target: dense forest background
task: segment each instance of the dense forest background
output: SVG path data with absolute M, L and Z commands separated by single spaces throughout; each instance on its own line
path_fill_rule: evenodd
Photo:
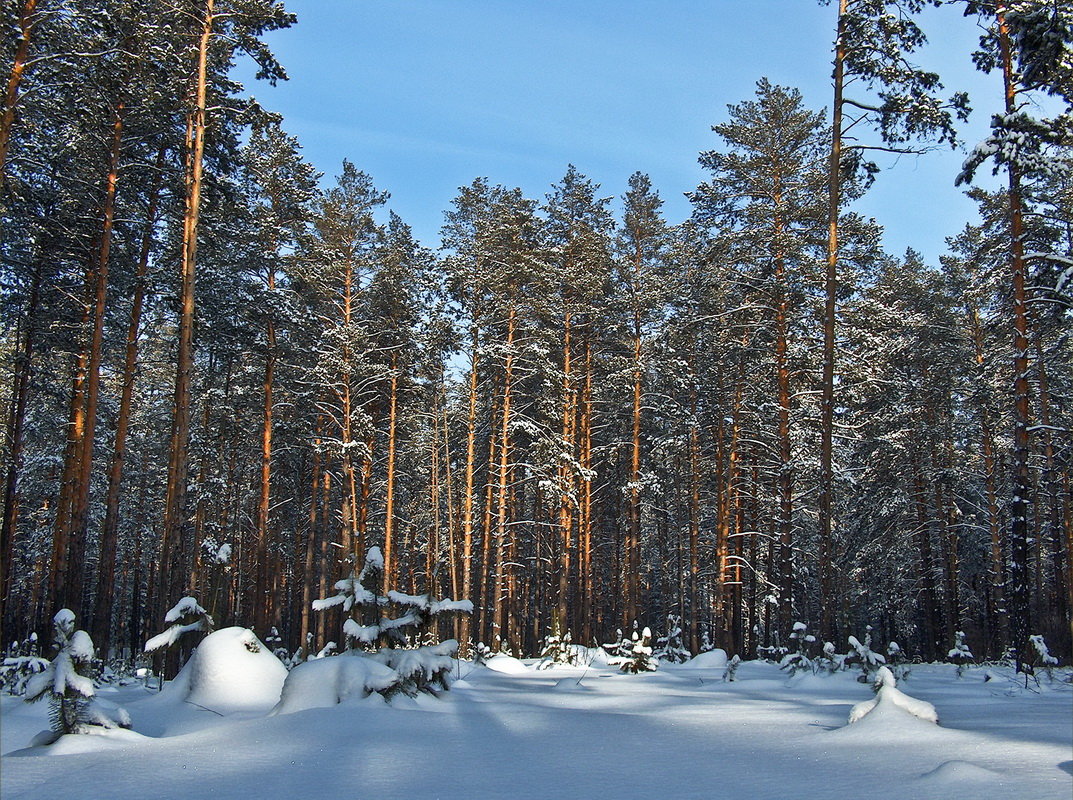
M 944 95 L 939 77 L 911 65 L 924 36 L 915 23 L 919 0 L 842 0 L 832 12 L 833 94 L 827 111 L 806 108 L 798 91 L 762 80 L 717 123 L 689 220 L 666 220 L 650 180 L 639 171 L 612 198 L 572 165 L 541 199 L 481 177 L 458 191 L 435 249 L 418 241 L 360 165 L 345 162 L 336 180 L 322 182 L 279 116 L 249 100 L 231 76 L 237 59 L 253 59 L 263 80 L 286 79 L 262 37 L 296 21 L 274 0 L 6 0 L 3 7 L 5 90 L 0 133 L 0 292 L 3 435 L 2 620 L 6 642 L 40 630 L 62 605 L 75 610 L 104 654 L 136 654 L 180 596 L 194 594 L 220 623 L 251 625 L 263 639 L 273 626 L 290 649 L 338 640 L 339 611 L 311 614 L 311 603 L 360 566 L 370 546 L 382 549 L 388 589 L 472 599 L 477 610 L 450 634 L 531 655 L 556 625 L 586 644 L 679 616 L 693 653 L 706 641 L 747 657 L 783 641 L 800 619 L 839 647 L 869 626 L 914 657 L 943 658 L 962 630 L 977 657 L 1031 656 L 1026 637 L 1042 633 L 1054 652 L 1070 656 L 1073 357 L 1070 329 L 1073 252 L 1073 12 L 1058 2 L 962 2 L 984 33 L 973 61 L 1005 90 L 988 139 L 972 150 L 960 177 L 981 209 L 937 264 L 881 250 L 878 222 L 849 210 L 876 176 L 868 151 L 907 152 L 954 144 L 969 99 Z M 1000 189 L 972 188 L 976 173 L 1000 175 Z

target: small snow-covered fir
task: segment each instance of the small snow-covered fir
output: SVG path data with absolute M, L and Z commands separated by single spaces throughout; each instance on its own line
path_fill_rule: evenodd
M 875 698 L 857 704 L 851 709 L 848 722 L 854 724 L 869 715 L 881 710 L 893 709 L 931 723 L 938 723 L 938 716 L 934 706 L 930 703 L 908 696 L 896 688 L 897 681 L 890 669 L 881 665 L 875 672 L 875 681 L 873 688 L 876 694 Z

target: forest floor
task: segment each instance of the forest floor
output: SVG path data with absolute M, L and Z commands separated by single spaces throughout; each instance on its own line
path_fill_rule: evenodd
M 258 800 L 341 797 L 359 799 L 610 797 L 746 798 L 750 800 L 882 796 L 919 800 L 957 796 L 1035 800 L 1073 797 L 1073 685 L 1044 679 L 1027 690 L 1001 670 L 973 667 L 959 678 L 951 664 L 917 665 L 898 688 L 937 707 L 939 726 L 908 715 L 874 715 L 847 726 L 851 706 L 874 695 L 850 673 L 788 677 L 771 663 L 743 662 L 733 683 L 722 681 L 723 670 L 664 665 L 657 672 L 630 676 L 608 667 L 538 669 L 499 656 L 486 667 L 460 662 L 455 687 L 441 697 L 397 698 L 389 705 L 379 697 L 273 716 L 265 708 L 223 716 L 135 685 L 100 690 L 101 696 L 127 707 L 137 733 L 67 736 L 51 747 L 26 746 L 47 723 L 47 702 L 30 705 L 5 695 L 0 706 L 1 795 L 5 800 L 54 799 L 251 798 Z

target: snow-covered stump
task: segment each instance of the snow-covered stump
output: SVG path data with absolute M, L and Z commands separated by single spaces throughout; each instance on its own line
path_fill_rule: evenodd
M 847 723 L 852 725 L 868 717 L 871 722 L 891 722 L 900 719 L 914 718 L 935 724 L 939 723 L 935 707 L 930 703 L 908 696 L 896 688 L 896 680 L 890 669 L 882 665 L 876 670 L 874 688 L 876 695 L 872 700 L 859 703 L 852 707 Z

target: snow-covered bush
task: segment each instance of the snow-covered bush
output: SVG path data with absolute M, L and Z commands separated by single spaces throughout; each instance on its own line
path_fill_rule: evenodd
M 434 640 L 432 624 L 441 615 L 456 613 L 472 613 L 473 607 L 469 600 L 435 599 L 429 594 L 411 595 L 392 590 L 382 595 L 380 589 L 383 579 L 384 559 L 378 547 L 371 547 L 368 552 L 362 572 L 335 583 L 336 595 L 313 602 L 313 610 L 320 611 L 337 606 L 352 614 L 342 622 L 348 650 L 353 653 L 360 651 L 397 673 L 398 681 L 382 693 L 389 697 L 399 692 L 413 696 L 421 692 L 435 694 L 449 687 L 449 676 L 459 644 L 452 639 L 439 644 L 411 645 Z
M 831 642 L 825 642 L 822 649 L 821 654 L 814 659 L 814 668 L 817 673 L 832 674 L 846 669 L 847 654 L 837 654 L 835 645 Z
M 757 658 L 773 663 L 781 663 L 782 659 L 791 651 L 780 643 L 777 632 L 773 632 L 774 640 L 772 644 L 768 645 L 758 645 L 756 649 Z
M 274 715 L 292 713 L 312 708 L 321 708 L 362 699 L 374 694 L 390 693 L 399 683 L 399 674 L 389 667 L 356 651 L 351 651 L 339 657 L 316 659 L 299 664 L 289 672 L 283 684 L 279 701 L 270 713 Z
M 479 642 L 472 647 L 472 660 L 475 665 L 484 665 L 494 654 L 492 649 L 483 642 Z
M 899 644 L 894 641 L 888 642 L 886 657 L 887 665 L 898 682 L 902 682 L 908 678 L 911 672 L 911 667 L 908 659 Z
M 577 655 L 571 641 L 571 635 L 568 630 L 565 634 L 561 633 L 558 615 L 553 615 L 552 630 L 544 639 L 543 647 L 540 656 L 541 661 L 537 665 L 537 669 L 547 669 L 557 666 L 572 666 L 577 664 Z
M 288 648 L 284 646 L 280 635 L 277 628 L 274 625 L 270 630 L 269 634 L 265 639 L 265 643 L 273 653 L 288 670 L 293 669 L 297 664 L 301 663 L 305 660 L 303 647 L 299 647 L 292 653 Z M 307 640 L 311 642 L 312 634 L 307 634 Z
M 694 655 L 683 645 L 682 638 L 681 616 L 669 614 L 667 618 L 667 633 L 657 639 L 657 646 L 653 655 L 659 660 L 677 664 L 687 662 Z
M 876 695 L 872 700 L 861 702 L 852 707 L 848 722 L 853 724 L 873 713 L 881 715 L 895 713 L 905 713 L 932 723 L 938 723 L 938 716 L 935 708 L 931 703 L 907 696 L 896 687 L 897 682 L 891 670 L 885 666 L 879 666 L 875 672 L 875 680 L 872 688 Z
M 948 652 L 947 657 L 949 661 L 957 665 L 957 677 L 961 678 L 967 665 L 973 662 L 974 657 L 970 649 L 964 640 L 966 634 L 961 631 L 956 631 L 954 635 L 955 639 L 953 647 Z
M 163 648 L 170 647 L 186 634 L 196 632 L 212 633 L 214 626 L 213 620 L 206 610 L 199 605 L 195 598 L 187 596 L 183 598 L 166 613 L 165 622 L 170 624 L 166 630 L 148 640 L 144 646 L 144 652 L 150 653 Z
M 31 634 L 27 639 L 21 642 L 13 642 L 4 653 L 3 661 L 0 665 L 0 691 L 13 695 L 24 695 L 26 682 L 34 675 L 44 671 L 49 666 L 49 661 L 40 656 L 36 632 Z
M 852 651 L 847 656 L 847 662 L 854 661 L 858 663 L 862 671 L 857 680 L 863 683 L 871 683 L 874 675 L 878 668 L 884 665 L 886 660 L 881 654 L 874 652 L 871 648 L 872 639 L 871 634 L 872 626 L 866 626 L 865 639 L 863 643 L 852 635 L 847 639 Z
M 1049 680 L 1053 682 L 1053 668 L 1059 665 L 1057 657 L 1051 655 L 1042 635 L 1037 634 L 1029 637 L 1030 642 L 1036 655 L 1033 662 L 1033 670 L 1042 668 L 1047 675 Z
M 421 692 L 436 695 L 450 688 L 450 674 L 455 665 L 455 657 L 458 647 L 457 642 L 451 639 L 433 646 L 424 646 L 414 649 L 386 648 L 374 653 L 363 654 L 366 658 L 377 661 L 393 670 L 398 677 L 397 683 L 385 690 L 377 690 L 388 699 L 400 692 L 414 698 Z
M 81 732 L 93 722 L 88 708 L 95 692 L 91 671 L 95 653 L 93 642 L 86 632 L 75 628 L 75 614 L 68 609 L 61 609 L 54 617 L 54 646 L 57 651 L 53 659 L 45 669 L 31 676 L 25 686 L 25 701 L 33 702 L 48 698 L 50 703 L 51 739 L 41 742 L 50 744 L 62 735 Z
M 634 674 L 658 670 L 658 661 L 653 657 L 652 636 L 649 628 L 645 627 L 639 636 L 636 631 L 632 635 L 630 652 L 628 656 L 620 656 L 607 659 L 610 666 L 619 666 L 621 671 Z
M 815 637 L 807 632 L 807 625 L 799 621 L 794 623 L 789 639 L 792 643 L 796 644 L 796 650 L 783 656 L 779 665 L 780 669 L 786 670 L 791 677 L 797 672 L 802 671 L 815 672 L 815 666 L 809 652 L 811 645 L 815 643 Z
M 722 677 L 723 681 L 728 682 L 732 682 L 736 680 L 736 672 L 741 663 L 741 659 L 739 655 L 735 654 L 727 663 L 727 665 Z
M 711 640 L 709 632 L 706 628 L 702 630 L 701 636 L 701 640 L 699 648 L 701 653 L 707 652 L 715 648 L 715 644 Z
M 379 594 L 383 580 L 384 559 L 378 546 L 368 550 L 364 565 L 360 573 L 335 583 L 336 595 L 312 602 L 313 611 L 321 611 L 337 606 L 351 615 L 342 623 L 348 649 L 374 650 L 384 645 L 406 646 L 412 638 L 416 640 L 430 630 L 432 622 L 441 615 L 455 613 L 472 613 L 473 607 L 469 600 L 433 599 L 429 594 L 411 595 L 389 590 L 386 595 Z M 391 605 L 396 606 L 393 616 L 387 616 L 386 612 Z
M 612 659 L 624 659 L 630 657 L 634 644 L 634 639 L 624 636 L 621 629 L 616 629 L 615 641 L 601 645 L 607 656 L 611 664 L 620 664 L 622 661 L 612 661 Z

